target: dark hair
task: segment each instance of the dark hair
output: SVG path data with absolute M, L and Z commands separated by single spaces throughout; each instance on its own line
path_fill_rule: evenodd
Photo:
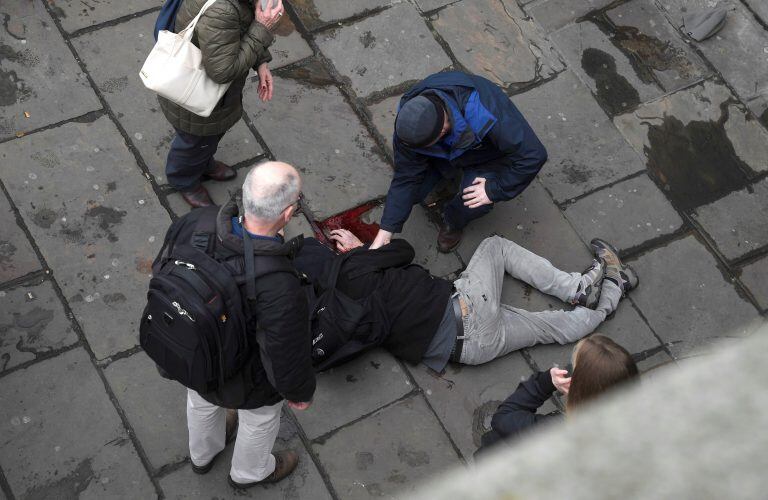
M 569 411 L 621 383 L 638 377 L 638 368 L 628 351 L 608 337 L 599 334 L 595 334 L 581 340 L 575 347 L 573 357 L 573 371 L 567 401 L 566 409 Z

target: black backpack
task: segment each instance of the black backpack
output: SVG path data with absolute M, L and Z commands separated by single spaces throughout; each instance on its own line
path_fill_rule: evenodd
M 356 251 L 335 256 L 325 282 L 316 286 L 310 285 L 306 287 L 311 314 L 310 319 L 310 327 L 312 335 L 312 360 L 316 370 L 321 371 L 334 367 L 347 361 L 367 350 L 380 345 L 385 339 L 388 329 L 379 294 L 375 292 L 363 299 L 354 300 L 336 288 L 338 277 L 344 264 Z M 377 270 L 370 268 L 357 272 L 355 276 Z
M 249 301 L 240 293 L 240 285 L 245 283 L 248 297 L 255 295 L 255 280 L 267 274 L 286 271 L 293 272 L 287 259 L 245 257 L 245 275 L 235 275 L 230 267 L 216 258 L 216 209 L 197 209 L 176 222 L 177 226 L 171 229 L 158 256 L 153 263 L 153 276 L 150 281 L 146 305 L 140 323 L 140 344 L 164 375 L 198 392 L 204 393 L 217 390 L 229 379 L 238 373 L 253 352 L 247 331 L 249 312 Z M 244 238 L 245 256 L 253 255 L 253 244 L 249 238 Z M 183 229 L 186 234 L 193 223 L 192 237 L 184 241 L 176 241 Z

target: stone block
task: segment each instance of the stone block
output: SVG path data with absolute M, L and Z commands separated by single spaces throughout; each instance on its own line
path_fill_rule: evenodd
M 343 20 L 352 17 L 357 17 L 373 10 L 382 8 L 396 3 L 391 0 L 358 0 L 354 2 L 340 2 L 337 0 L 295 0 L 290 3 L 307 29 L 312 31 L 335 21 Z
M 414 206 L 409 218 L 404 225 L 402 232 L 394 237 L 406 239 L 414 248 L 416 255 L 413 262 L 426 268 L 435 276 L 447 276 L 459 270 L 462 266 L 460 261 L 454 253 L 445 254 L 437 251 L 437 239 L 438 229 L 436 225 L 430 221 L 426 212 L 421 206 Z M 363 218 L 364 222 L 379 222 L 383 213 L 383 205 L 375 208 Z
M 768 180 L 764 180 L 742 190 L 734 192 L 711 204 L 699 207 L 693 215 L 703 228 L 714 240 L 718 248 L 728 260 L 732 260 L 768 244 L 768 219 L 765 215 L 768 211 Z
M 409 369 L 432 407 L 466 460 L 470 460 L 480 444 L 480 437 L 490 428 L 489 422 L 497 408 L 515 389 L 519 382 L 529 377 L 532 371 L 519 352 L 510 354 L 480 366 L 467 366 L 450 363 L 443 375 L 439 376 L 422 365 Z
M 759 16 L 764 23 L 768 23 L 768 3 L 761 0 L 746 0 L 746 4 Z
M 0 389 L 0 433 L 3 437 L 3 445 L 0 449 L 0 466 L 14 494 L 22 498 L 153 498 L 156 493 L 88 355 L 83 349 L 75 349 L 4 377 Z
M 165 167 L 167 155 L 175 133 L 161 111 L 155 94 L 144 87 L 137 74 L 154 43 L 152 32 L 157 13 L 151 13 L 123 23 L 88 33 L 73 40 L 73 44 L 95 82 L 119 121 L 159 184 L 166 184 Z M 264 152 L 244 122 L 240 121 L 221 140 L 216 158 L 232 165 L 257 157 Z M 120 45 L 112 42 L 117 39 L 121 40 Z
M 725 26 L 717 34 L 702 42 L 693 42 L 696 46 L 731 86 L 740 97 L 748 101 L 760 96 L 768 97 L 768 55 L 764 50 L 768 45 L 768 33 L 739 0 L 660 0 L 658 3 L 674 26 L 681 27 L 684 13 L 705 10 L 718 5 L 729 9 Z
M 646 254 L 631 264 L 641 278 L 641 285 L 632 294 L 632 300 L 639 308 L 657 335 L 665 342 L 671 344 L 670 349 L 676 358 L 683 357 L 700 348 L 724 338 L 742 337 L 752 332 L 762 320 L 751 303 L 739 296 L 732 283 L 724 278 L 717 266 L 717 261 L 692 235 Z
M 88 3 L 77 0 L 57 0 L 50 3 L 53 13 L 59 20 L 63 29 L 70 33 L 82 29 L 101 24 L 105 22 L 151 9 L 157 8 L 161 4 L 156 0 L 134 0 L 129 2 L 118 0 L 102 0 L 92 3 Z M 158 11 L 154 11 L 149 14 L 153 19 L 157 19 Z
M 0 13 L 5 29 L 0 32 L 0 106 L 4 110 L 0 116 L 0 139 L 4 139 L 82 115 L 101 108 L 101 104 L 89 84 L 87 77 L 83 74 L 41 2 L 5 1 L 0 7 Z
M 589 91 L 570 71 L 561 74 L 554 80 L 514 98 L 514 102 L 529 122 L 549 153 L 549 159 L 538 176 L 557 202 L 562 202 L 621 179 L 645 168 L 636 153 L 628 146 L 597 104 Z
M 274 70 L 299 61 L 313 55 L 312 49 L 297 30 L 294 24 L 288 16 L 283 16 L 274 32 L 275 38 L 274 44 L 269 49 L 274 59 L 269 64 L 270 69 Z
M 309 439 L 315 439 L 373 412 L 405 395 L 414 389 L 410 381 L 398 362 L 390 355 L 382 350 L 375 350 L 347 363 L 319 374 L 317 378 L 317 388 L 311 409 L 305 412 L 295 411 L 296 417 Z
M 645 157 L 649 170 L 663 188 L 663 192 L 677 208 L 687 210 L 709 203 L 745 186 L 749 173 L 768 170 L 768 134 L 757 121 L 751 118 L 726 87 L 711 81 L 706 82 L 643 105 L 632 112 L 615 118 L 614 122 L 633 147 Z
M 621 250 L 627 250 L 650 240 L 673 233 L 682 227 L 683 221 L 664 196 L 645 174 L 614 185 L 591 194 L 566 207 L 565 214 L 585 241 L 589 241 L 595 237 L 604 238 Z
M 457 2 L 457 0 L 414 0 L 419 9 L 423 12 L 429 12 L 440 8 L 453 3 Z
M 267 105 L 258 100 L 255 88 L 247 88 L 245 94 L 245 106 L 255 125 L 277 159 L 294 165 L 302 175 L 304 196 L 316 217 L 321 219 L 383 196 L 387 192 L 392 170 L 382 159 L 380 150 L 338 90 L 312 71 L 319 71 L 316 65 L 295 73 L 307 77 L 304 81 L 275 77 L 275 87 L 281 89 Z
M 156 470 L 166 465 L 179 462 L 188 457 L 188 435 L 186 423 L 186 388 L 176 382 L 162 378 L 158 372 L 155 364 L 143 351 L 112 363 L 103 371 L 120 406 L 128 419 L 152 466 Z
M 550 77 L 565 68 L 549 42 L 536 24 L 527 17 L 513 0 L 479 0 L 472 2 L 459 2 L 451 5 L 431 17 L 433 26 L 450 47 L 459 62 L 470 72 L 484 76 L 499 85 L 516 87 L 531 84 Z
M 527 9 L 537 22 L 543 26 L 547 32 L 551 32 L 561 28 L 590 13 L 608 6 L 614 1 L 612 0 L 548 0 L 536 3 Z
M 451 65 L 451 61 L 437 42 L 415 8 L 410 3 L 401 3 L 378 14 L 348 26 L 344 26 L 318 36 L 316 40 L 320 49 L 332 62 L 341 75 L 349 79 L 353 89 L 361 98 L 404 83 L 420 80 Z
M 106 116 L 89 123 L 74 122 L 0 145 L 0 163 L 13 166 L 3 171 L 5 185 L 18 207 L 31 233 L 59 283 L 97 358 L 101 359 L 137 345 L 138 325 L 144 303 L 151 262 L 156 255 L 170 222 L 167 212 L 161 207 L 149 182 L 142 176 L 118 131 Z
M 311 226 L 306 216 L 297 212 L 285 228 L 285 238 L 288 239 L 294 238 L 300 234 L 307 238 L 315 236 Z
M 228 202 L 233 194 L 242 187 L 242 184 L 247 173 L 247 169 L 238 169 L 238 177 L 231 180 L 222 182 L 208 181 L 202 183 L 206 188 L 215 204 L 222 205 Z M 168 204 L 175 215 L 181 216 L 189 212 L 191 208 L 183 199 L 180 193 L 173 192 L 167 195 Z
M 741 271 L 741 281 L 752 293 L 763 310 L 768 309 L 768 257 L 764 257 L 759 260 L 743 267 Z
M 0 291 L 0 373 L 27 361 L 36 359 L 39 355 L 71 345 L 79 340 L 50 282 L 39 280 Z
M 372 121 L 375 127 L 385 140 L 390 154 L 393 154 L 393 143 L 394 127 L 399 103 L 402 96 L 397 94 L 397 96 L 389 97 L 378 103 L 368 107 L 371 114 Z
M 274 449 L 277 451 L 285 449 L 294 449 L 299 455 L 299 463 L 293 473 L 278 483 L 258 486 L 242 491 L 234 490 L 227 482 L 234 445 L 230 444 L 222 453 L 209 473 L 204 476 L 195 474 L 188 464 L 160 479 L 161 488 L 168 499 L 181 500 L 193 499 L 206 500 L 214 498 L 221 500 L 256 498 L 263 500 L 305 499 L 310 500 L 331 500 L 331 497 L 316 466 L 300 440 L 299 431 L 294 423 L 283 414 L 281 425 Z
M 18 225 L 10 204 L 5 196 L 0 196 L 0 242 L 0 283 L 23 276 L 40 269 L 41 265 L 22 228 Z
M 338 495 L 346 499 L 366 499 L 372 496 L 399 497 L 414 490 L 418 481 L 459 464 L 457 455 L 433 414 L 420 396 L 414 396 L 389 407 L 336 433 L 323 443 L 315 443 L 313 447 L 323 465 Z

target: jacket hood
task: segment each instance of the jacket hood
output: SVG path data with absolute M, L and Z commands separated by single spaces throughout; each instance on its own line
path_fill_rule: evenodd
M 232 217 L 239 217 L 242 212 L 241 190 L 239 190 L 231 196 L 230 200 L 221 207 L 217 216 L 216 229 L 217 239 L 221 245 L 229 250 L 241 255 L 245 254 L 243 239 L 232 233 Z M 303 245 L 303 235 L 300 235 L 282 243 L 274 241 L 259 239 L 253 239 L 254 254 L 258 255 L 283 255 L 292 259 Z

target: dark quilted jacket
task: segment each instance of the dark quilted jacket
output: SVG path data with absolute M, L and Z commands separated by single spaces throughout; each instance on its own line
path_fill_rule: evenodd
M 273 43 L 273 35 L 262 25 L 255 21 L 253 2 L 249 0 L 217 0 L 201 17 L 195 29 L 193 43 L 201 49 L 205 70 L 210 78 L 219 83 L 233 82 L 209 117 L 201 117 L 159 96 L 161 109 L 172 126 L 190 134 L 201 136 L 223 134 L 242 117 L 242 92 L 250 69 L 272 60 L 268 48 Z M 184 0 L 176 16 L 176 32 L 181 31 L 198 13 L 207 0 Z

